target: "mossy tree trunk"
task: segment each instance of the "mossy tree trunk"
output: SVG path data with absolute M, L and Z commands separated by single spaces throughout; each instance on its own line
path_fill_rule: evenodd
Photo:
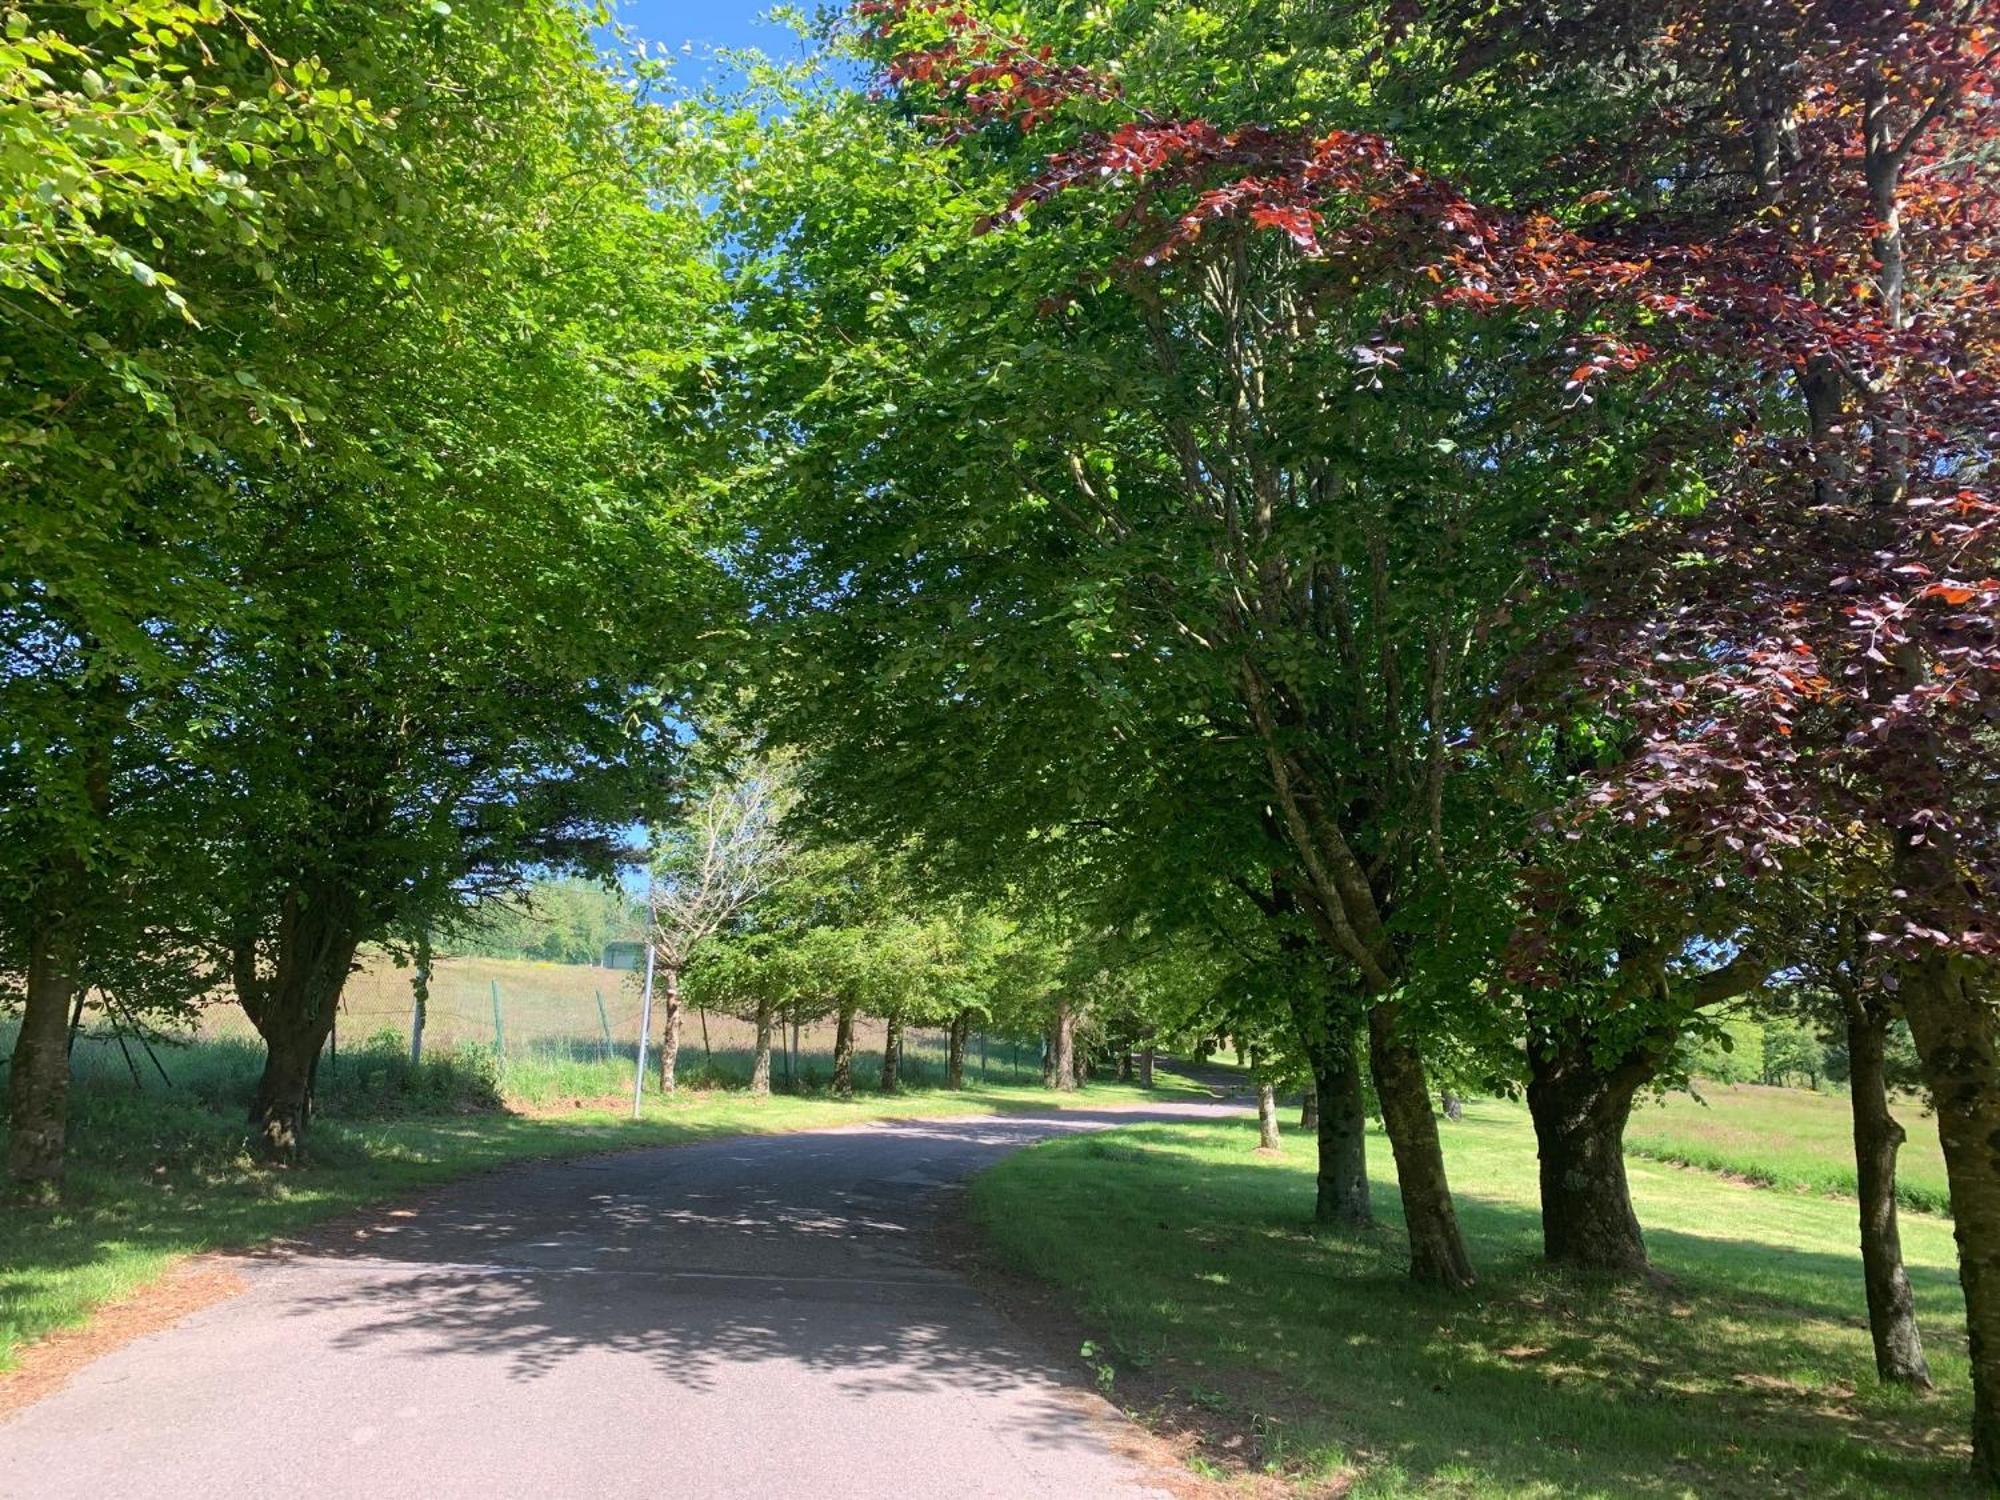
M 1051 1083 L 1059 1091 L 1074 1091 L 1078 1084 L 1075 1053 L 1075 1013 L 1069 1001 L 1065 999 L 1058 1002 L 1052 1036 Z
M 239 943 L 234 957 L 235 987 L 244 1011 L 266 1044 L 266 1060 L 248 1114 L 260 1152 L 277 1160 L 297 1159 L 310 1121 L 317 1060 L 334 1025 L 339 999 L 360 942 L 359 904 L 349 891 L 323 887 L 288 891 L 282 903 L 269 975 L 260 971 L 254 941 Z
M 755 1012 L 755 1046 L 749 1090 L 753 1096 L 766 1097 L 771 1093 L 773 1007 L 768 1000 L 759 998 Z
M 1897 1161 L 1906 1133 L 1890 1109 L 1886 1073 L 1886 1040 L 1890 1019 L 1887 1008 L 1852 995 L 1847 1002 L 1847 1035 L 1864 1281 L 1878 1376 L 1885 1382 L 1929 1389 L 1932 1383 L 1915 1315 L 1913 1294 L 1902 1257 L 1896 1190 Z
M 1530 1075 L 1527 1096 L 1538 1145 L 1544 1256 L 1551 1263 L 1589 1272 L 1620 1276 L 1643 1276 L 1649 1268 L 1641 1229 L 1631 1203 L 1622 1143 L 1636 1094 L 1655 1074 L 1672 1040 L 1646 1039 L 1606 1062 L 1599 1039 L 1586 1023 L 1566 1023 L 1531 1033 L 1528 1049 Z
M 1422 1057 L 1404 1031 L 1402 1015 L 1396 1002 L 1377 1002 L 1369 1009 L 1370 1059 L 1376 1092 L 1397 1166 L 1399 1191 L 1405 1215 L 1411 1260 L 1410 1275 L 1420 1283 L 1455 1290 L 1470 1289 L 1476 1278 L 1452 1200 Z
M 1315 1218 L 1318 1223 L 1359 1227 L 1372 1223 L 1372 1207 L 1366 1159 L 1366 1114 L 1361 1063 L 1353 1027 L 1344 1026 L 1314 1054 L 1315 1083 L 1312 1096 L 1317 1108 L 1318 1167 Z
M 854 1032 L 856 1004 L 851 998 L 842 998 L 837 1012 L 836 1029 L 831 1088 L 836 1096 L 846 1098 L 853 1095 Z
M 1991 974 L 1979 974 L 1972 959 L 1936 952 L 1904 965 L 1899 992 L 1934 1103 L 1946 1167 L 1966 1312 L 1973 1391 L 1972 1437 L 1974 1472 L 1983 1483 L 2000 1490 L 2000 1017 L 1980 989 L 1981 978 L 1991 984 Z
M 879 1085 L 883 1093 L 893 1093 L 898 1089 L 903 1035 L 903 1021 L 899 1018 L 890 1018 L 887 1023 Z

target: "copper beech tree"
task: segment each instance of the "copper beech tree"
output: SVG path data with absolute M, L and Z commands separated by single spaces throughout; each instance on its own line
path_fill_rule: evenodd
M 1715 440 L 1663 455 L 1653 493 L 1638 492 L 1625 531 L 1572 580 L 1579 606 L 1557 640 L 1595 700 L 1631 731 L 1624 755 L 1595 778 L 1594 809 L 1671 838 L 1681 860 L 1775 880 L 1857 830 L 1881 844 L 1891 887 L 1869 941 L 1885 955 L 1884 992 L 1908 1018 L 1939 1114 L 1972 1336 L 1975 1468 L 2000 1483 L 2000 1017 L 1995 1009 L 1996 727 L 1990 697 L 2000 657 L 2000 504 L 1993 479 L 2000 420 L 1996 70 L 2000 7 L 1994 0 L 1674 0 L 1657 5 L 1408 3 L 1390 8 L 1395 26 L 1426 30 L 1456 61 L 1441 91 L 1468 80 L 1615 79 L 1634 106 L 1620 129 L 1558 130 L 1534 169 L 1468 184 L 1428 171 L 1383 134 L 1191 117 L 1124 98 L 1114 73 L 1071 61 L 942 0 L 879 0 L 861 7 L 893 88 L 944 141 L 993 140 L 1025 164 L 999 224 L 1085 197 L 1113 206 L 1124 245 L 1106 263 L 1072 268 L 1078 283 L 1112 276 L 1143 301 L 1174 266 L 1224 262 L 1250 234 L 1287 245 L 1315 291 L 1287 333 L 1370 291 L 1380 320 L 1351 350 L 1358 380 L 1390 379 L 1428 319 L 1450 312 L 1552 331 L 1544 375 L 1567 407 L 1612 406 L 1621 381 L 1690 399 Z M 1301 775 L 1282 692 L 1250 675 L 1243 700 L 1265 751 L 1291 880 L 1329 944 L 1375 994 L 1392 996 L 1400 974 L 1379 906 L 1338 818 Z M 1211 455 L 1188 453 L 1190 470 L 1207 483 Z

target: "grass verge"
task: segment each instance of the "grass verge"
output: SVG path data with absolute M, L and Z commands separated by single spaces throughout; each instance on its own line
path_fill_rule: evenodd
M 196 1251 L 247 1246 L 427 1185 L 514 1161 L 697 1141 L 727 1135 L 774 1133 L 898 1116 L 1003 1113 L 1071 1104 L 1096 1106 L 1189 1094 L 1194 1086 L 1167 1075 L 1153 1094 L 1110 1082 L 1064 1097 L 1024 1084 L 976 1084 L 961 1091 L 915 1087 L 891 1095 L 754 1097 L 735 1089 L 687 1089 L 670 1099 L 648 1092 L 642 1120 L 629 1119 L 629 1062 L 498 1071 L 510 1108 L 470 1110 L 462 1102 L 490 1088 L 490 1064 L 441 1052 L 421 1079 L 379 1080 L 396 1072 L 393 1059 L 348 1058 L 329 1110 L 314 1122 L 309 1162 L 292 1168 L 262 1165 L 249 1154 L 242 1118 L 257 1055 L 249 1045 L 220 1039 L 177 1050 L 164 1059 L 176 1084 L 91 1078 L 73 1092 L 70 1163 L 64 1198 L 58 1205 L 0 1207 L 0 1372 L 13 1367 L 23 1346 L 47 1332 L 82 1322 L 95 1308 L 147 1286 Z M 412 1101 L 453 1112 L 399 1114 Z
M 1633 1164 L 1633 1193 L 1667 1289 L 1605 1286 L 1555 1275 L 1540 1266 L 1534 1141 L 1523 1110 L 1486 1102 L 1444 1130 L 1461 1216 L 1483 1279 L 1470 1296 L 1444 1297 L 1409 1284 L 1389 1152 L 1374 1138 L 1376 1230 L 1346 1234 L 1314 1232 L 1312 1143 L 1292 1132 L 1278 1157 L 1253 1156 L 1254 1129 L 1239 1122 L 1136 1126 L 1037 1146 L 1004 1161 L 973 1184 L 973 1219 L 1004 1264 L 1057 1286 L 1078 1316 L 1101 1387 L 1155 1423 L 1207 1434 L 1195 1462 L 1270 1471 L 1309 1491 L 1367 1500 L 1765 1499 L 1775 1495 L 1942 1500 L 1975 1493 L 1962 1477 L 1969 1383 L 1949 1223 L 1927 1218 L 1905 1224 L 1905 1249 L 1940 1393 L 1926 1400 L 1874 1384 L 1851 1202 L 1770 1192 L 1664 1166 Z

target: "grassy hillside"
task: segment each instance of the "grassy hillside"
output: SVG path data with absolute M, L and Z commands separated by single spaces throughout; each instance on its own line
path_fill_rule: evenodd
M 639 974 L 590 966 L 501 958 L 455 957 L 435 963 L 426 1024 L 427 1046 L 499 1048 L 523 1079 L 558 1066 L 633 1055 L 642 1005 Z M 407 1041 L 411 1015 L 411 971 L 378 952 L 369 952 L 344 988 L 338 1042 L 349 1049 L 390 1034 Z M 754 1043 L 754 1026 L 733 1016 L 690 1010 L 684 1028 L 684 1055 L 693 1069 L 715 1059 L 721 1077 L 731 1077 Z M 1038 1057 L 1011 1043 L 988 1038 L 984 1051 L 987 1080 L 1025 1079 L 1038 1072 Z M 803 1062 L 813 1060 L 823 1078 L 830 1061 L 835 1029 L 830 1021 L 802 1026 L 798 1040 Z M 917 1028 L 906 1034 L 905 1053 L 919 1067 L 942 1068 L 944 1037 L 940 1030 Z M 251 1036 L 247 1020 L 233 1004 L 219 1003 L 205 1012 L 200 1032 L 208 1037 Z M 878 1054 L 884 1033 L 880 1022 L 865 1018 L 857 1023 L 857 1049 Z M 981 1059 L 981 1039 L 975 1036 L 970 1055 L 976 1072 Z M 122 1057 L 111 1062 L 122 1072 Z
M 1463 1299 L 1426 1292 L 1407 1283 L 1391 1157 L 1379 1135 L 1370 1140 L 1378 1229 L 1354 1235 L 1312 1232 L 1312 1143 L 1292 1131 L 1278 1159 L 1254 1156 L 1254 1131 L 1242 1125 L 1141 1126 L 1037 1147 L 1004 1162 L 974 1183 L 973 1209 L 987 1237 L 1011 1265 L 1064 1288 L 1090 1339 L 1086 1354 L 1114 1400 L 1210 1432 L 1196 1463 L 1275 1468 L 1315 1493 L 1381 1500 L 1765 1500 L 1773 1496 L 1940 1500 L 1972 1493 L 1960 1477 L 1969 1380 L 1949 1224 L 1919 1217 L 1905 1225 L 1905 1245 L 1940 1394 L 1925 1401 L 1874 1384 L 1851 1203 L 1768 1191 L 1662 1165 L 1635 1164 L 1632 1185 L 1651 1251 L 1672 1287 L 1607 1288 L 1554 1276 L 1540 1266 L 1534 1140 L 1523 1110 L 1487 1102 L 1443 1130 L 1461 1213 L 1483 1281 Z
M 1635 1111 L 1627 1139 L 1628 1154 L 1731 1174 L 1761 1184 L 1799 1191 L 1853 1195 L 1856 1190 L 1849 1101 L 1845 1092 L 1817 1093 L 1802 1089 L 1701 1083 L 1699 1100 L 1680 1093 L 1656 1102 L 1642 1102 Z M 1899 1163 L 1899 1196 L 1907 1208 L 1934 1213 L 1948 1212 L 1948 1191 L 1935 1122 L 1918 1099 L 1899 1099 L 1895 1110 L 1909 1137 Z

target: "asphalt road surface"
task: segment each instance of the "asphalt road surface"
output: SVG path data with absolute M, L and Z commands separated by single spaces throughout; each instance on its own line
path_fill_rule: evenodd
M 46 1399 L 0 1422 L 0 1495 L 12 1500 L 272 1497 L 626 1497 L 665 1500 L 775 1496 L 844 1497 L 1143 1497 L 1168 1493 L 1136 1430 L 1037 1351 L 980 1293 L 933 1259 L 928 1231 L 952 1187 L 1014 1148 L 1063 1131 L 1220 1112 L 1224 1106 L 1195 1104 L 947 1121 L 890 1121 L 826 1132 L 725 1141 L 508 1170 L 440 1190 L 399 1211 L 345 1224 L 244 1261 L 248 1290 L 102 1357 Z

